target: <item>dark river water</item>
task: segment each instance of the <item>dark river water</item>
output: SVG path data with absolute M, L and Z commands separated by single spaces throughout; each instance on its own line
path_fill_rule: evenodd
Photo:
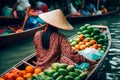
M 86 22 L 74 25 L 72 26 L 74 26 L 74 30 L 72 31 L 59 31 L 64 34 L 65 34 L 66 37 L 69 37 L 77 32 L 79 27 L 87 23 L 91 24 L 100 25 L 105 25 L 109 27 L 111 34 L 112 38 L 112 42 L 111 47 L 108 54 L 100 71 L 101 72 L 98 72 L 99 75 L 97 80 L 99 79 L 100 80 L 106 79 L 107 80 L 120 80 L 120 13 L 118 13 L 118 14 L 107 17 L 106 17 L 99 19 L 93 21 L 93 20 Z M 1 74 L 5 71 L 10 68 L 23 59 L 29 55 L 35 52 L 35 49 L 33 43 L 33 37 L 25 40 L 20 40 L 22 41 L 16 44 L 12 43 L 15 44 L 7 47 L 7 48 L 0 50 L 0 74 Z

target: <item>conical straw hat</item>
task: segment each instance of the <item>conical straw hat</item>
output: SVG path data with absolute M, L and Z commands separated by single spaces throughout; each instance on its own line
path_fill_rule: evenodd
M 39 13 L 39 17 L 47 23 L 55 27 L 66 30 L 72 30 L 73 28 L 71 24 L 69 24 L 64 15 L 60 9 L 58 9 L 48 12 L 40 14 Z

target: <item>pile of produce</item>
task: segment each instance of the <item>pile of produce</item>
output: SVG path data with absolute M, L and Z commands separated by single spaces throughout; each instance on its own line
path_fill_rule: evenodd
M 31 78 L 33 76 L 35 76 L 42 72 L 42 69 L 40 68 L 33 68 L 35 67 L 28 65 L 30 66 L 26 66 L 24 70 L 20 70 L 16 68 L 11 70 L 11 71 L 8 72 L 4 74 L 2 78 L 0 78 L 0 80 L 25 80 Z
M 77 36 L 74 38 L 69 40 L 70 44 L 74 50 L 79 51 L 79 50 L 83 50 L 90 47 L 95 48 L 95 49 L 105 51 L 107 47 L 108 43 L 108 36 L 107 38 L 106 34 L 103 33 L 102 30 L 98 29 L 100 28 L 95 27 L 95 25 L 85 24 L 84 26 L 80 27 L 78 33 L 77 31 Z
M 87 76 L 87 69 L 86 71 L 82 71 L 78 69 L 76 69 L 74 65 L 68 65 L 64 63 L 55 63 L 51 64 L 51 67 L 50 68 L 45 70 L 36 76 L 34 76 L 28 80 L 84 80 Z

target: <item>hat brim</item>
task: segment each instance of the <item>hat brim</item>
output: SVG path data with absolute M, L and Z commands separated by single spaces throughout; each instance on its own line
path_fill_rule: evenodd
M 71 24 L 67 21 L 64 15 L 60 9 L 56 9 L 58 10 L 55 10 L 48 12 L 40 14 L 39 13 L 39 17 L 47 23 L 53 26 L 54 27 L 65 30 L 72 30 L 73 28 Z

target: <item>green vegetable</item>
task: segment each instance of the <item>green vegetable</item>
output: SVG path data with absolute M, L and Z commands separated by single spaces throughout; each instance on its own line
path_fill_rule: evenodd
M 75 66 L 73 65 L 68 65 L 66 69 L 68 71 L 74 71 Z
M 52 75 L 52 76 L 55 80 L 59 75 L 59 73 L 57 72 Z
M 75 76 L 74 80 L 82 80 L 80 77 L 80 76 L 76 77 Z
M 89 34 L 89 31 L 87 30 L 82 31 L 83 34 Z
M 86 73 L 82 73 L 79 75 L 82 80 L 84 80 L 87 76 L 87 74 Z
M 57 70 L 58 68 L 59 63 L 53 63 L 52 62 L 51 67 L 53 70 Z
M 65 78 L 63 77 L 65 76 L 61 75 L 57 78 L 55 79 L 58 80 L 63 80 Z
M 74 69 L 75 73 L 80 74 L 81 74 L 82 71 L 78 69 Z
M 56 71 L 54 70 L 48 70 L 47 75 L 51 77 Z
M 51 77 L 46 77 L 46 79 L 44 80 L 55 80 Z
M 65 80 L 74 80 L 74 78 L 72 76 L 68 75 L 66 77 L 65 75 Z
M 75 77 L 79 75 L 80 74 L 78 74 L 74 72 L 69 72 L 69 75 L 73 77 Z
M 85 30 L 86 28 L 83 26 L 79 28 L 79 32 L 80 30 L 81 32 Z
M 101 38 L 97 40 L 97 43 L 100 44 L 104 44 L 104 39 Z
M 86 27 L 90 26 L 90 24 L 85 24 L 84 27 Z
M 66 69 L 66 68 L 68 65 L 69 64 L 62 63 L 58 65 L 58 68 L 61 69 L 61 68 Z
M 93 27 L 89 26 L 88 25 L 87 29 L 90 33 L 91 32 L 93 31 Z
M 68 73 L 66 69 L 60 69 L 59 68 L 58 73 L 62 75 L 67 75 Z
M 96 28 L 97 29 L 93 29 L 94 36 L 96 34 L 100 34 L 100 29 Z
M 94 38 L 96 40 L 100 39 L 99 38 L 99 35 L 95 35 Z

